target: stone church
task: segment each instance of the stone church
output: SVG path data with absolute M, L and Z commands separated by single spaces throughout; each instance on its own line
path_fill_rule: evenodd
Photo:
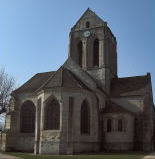
M 78 21 L 71 29 L 69 36 L 69 50 L 68 59 L 59 69 L 55 71 L 39 73 L 34 76 L 19 88 L 12 92 L 12 97 L 10 103 L 10 110 L 7 114 L 5 128 L 5 133 L 2 134 L 2 151 L 12 151 L 33 152 L 36 154 L 70 154 L 95 152 L 126 151 L 152 151 L 154 147 L 155 136 L 154 135 L 155 116 L 152 91 L 151 77 L 150 72 L 142 76 L 124 77 L 119 79 L 117 72 L 117 43 L 116 38 L 106 23 L 91 10 L 87 9 Z

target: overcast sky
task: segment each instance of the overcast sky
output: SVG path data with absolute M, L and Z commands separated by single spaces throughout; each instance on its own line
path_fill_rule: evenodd
M 63 64 L 67 57 L 68 53 L 68 36 L 70 29 L 76 22 L 87 8 L 89 7 L 105 21 L 107 21 L 109 26 L 116 37 L 118 44 L 118 73 L 120 77 L 144 75 L 148 72 L 150 72 L 152 76 L 152 81 L 154 93 L 154 100 L 155 98 L 155 0 L 0 0 L 0 67 L 4 67 L 8 73 L 16 79 L 18 85 L 21 85 L 38 72 L 44 72 L 56 70 Z

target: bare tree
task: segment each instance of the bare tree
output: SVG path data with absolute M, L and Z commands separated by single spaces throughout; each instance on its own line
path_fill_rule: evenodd
M 7 111 L 9 107 L 10 95 L 13 90 L 15 85 L 15 81 L 13 77 L 9 76 L 5 71 L 5 69 L 0 69 L 0 114 L 5 113 Z

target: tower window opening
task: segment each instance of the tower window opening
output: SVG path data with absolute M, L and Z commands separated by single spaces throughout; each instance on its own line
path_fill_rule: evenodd
M 86 23 L 86 28 L 89 28 L 90 26 L 90 22 L 88 20 Z
M 95 39 L 93 45 L 93 66 L 99 66 L 99 40 L 97 39 Z
M 82 66 L 82 59 L 83 49 L 82 42 L 81 40 L 78 44 L 78 55 L 79 59 L 78 57 L 78 63 L 80 66 L 81 68 Z

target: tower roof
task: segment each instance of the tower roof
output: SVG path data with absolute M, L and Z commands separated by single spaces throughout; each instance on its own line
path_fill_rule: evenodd
M 89 8 L 88 8 L 79 19 L 73 27 L 72 30 L 77 30 L 82 28 L 80 26 L 87 21 L 89 21 L 93 23 L 92 27 L 93 25 L 93 27 L 98 26 L 102 26 L 106 24 L 106 22 L 105 22 L 94 12 Z

